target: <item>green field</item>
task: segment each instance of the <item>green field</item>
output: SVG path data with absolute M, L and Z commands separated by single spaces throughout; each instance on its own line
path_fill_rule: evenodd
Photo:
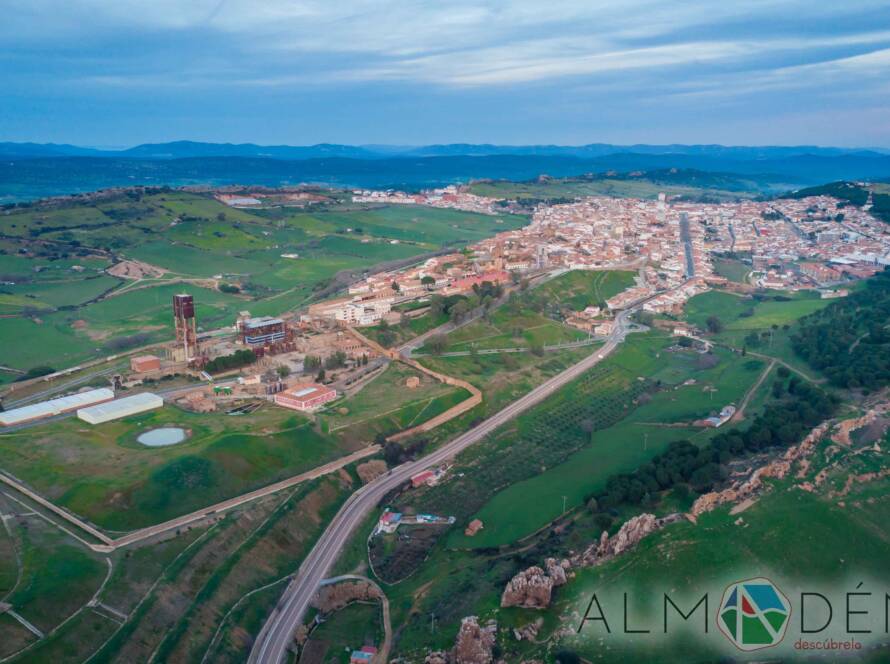
M 522 227 L 529 219 L 518 215 L 486 215 L 418 206 L 353 206 L 334 201 L 308 212 L 293 207 L 246 211 L 230 208 L 206 194 L 180 191 L 158 191 L 154 193 L 127 192 L 94 201 L 20 207 L 3 214 L 6 237 L 0 244 L 0 315 L 14 316 L 0 319 L 0 339 L 34 338 L 41 350 L 0 343 L 0 362 L 23 370 L 42 363 L 61 369 L 108 351 L 118 338 L 144 332 L 151 341 L 170 337 L 170 294 L 183 291 L 195 294 L 199 326 L 207 330 L 231 324 L 235 313 L 248 308 L 254 315 L 277 315 L 308 303 L 317 290 L 342 272 L 358 276 L 371 265 L 404 260 L 449 246 L 463 246 L 502 231 Z M 167 271 L 163 277 L 137 283 L 104 274 L 112 263 L 125 259 L 140 260 Z M 242 294 L 236 297 L 181 280 L 215 278 L 240 286 Z M 127 293 L 93 302 L 119 289 Z
M 343 442 L 316 431 L 303 417 L 285 409 L 267 406 L 251 416 L 232 417 L 217 413 L 193 414 L 170 405 L 160 410 L 94 426 L 75 420 L 63 420 L 0 436 L 0 465 L 52 500 L 108 530 L 123 531 L 148 526 L 318 466 L 348 451 Z M 192 433 L 186 441 L 169 447 L 147 448 L 136 441 L 136 436 L 147 430 L 168 425 L 184 427 Z
M 777 358 L 808 376 L 818 378 L 819 374 L 796 355 L 791 347 L 790 336 L 794 333 L 797 319 L 828 306 L 832 301 L 820 299 L 819 294 L 811 291 L 803 291 L 796 293 L 769 292 L 752 298 L 721 291 L 711 291 L 692 297 L 686 305 L 685 319 L 703 330 L 707 329 L 707 319 L 711 316 L 717 316 L 723 328 L 719 333 L 709 335 L 716 341 L 737 348 L 745 347 L 749 353 Z
M 576 508 L 614 473 L 632 470 L 663 450 L 673 440 L 688 439 L 698 444 L 706 442 L 715 430 L 690 427 L 694 420 L 705 417 L 730 403 L 738 403 L 749 387 L 756 381 L 765 365 L 761 360 L 740 357 L 727 351 L 716 351 L 719 364 L 705 369 L 698 365 L 699 354 L 690 351 L 668 352 L 669 339 L 652 335 L 641 337 L 633 334 L 616 353 L 601 365 L 612 369 L 583 390 L 573 384 L 520 418 L 517 434 L 508 434 L 502 444 L 511 445 L 513 440 L 529 436 L 524 432 L 547 413 L 558 411 L 560 400 L 568 400 L 593 417 L 614 407 L 615 395 L 627 390 L 642 377 L 661 382 L 660 386 L 619 416 L 619 422 L 594 431 L 584 446 L 561 463 L 529 479 L 512 484 L 498 493 L 474 515 L 486 524 L 484 530 L 470 539 L 455 529 L 449 539 L 449 545 L 460 547 L 485 547 L 511 543 L 545 525 L 561 514 L 565 495 L 567 509 Z M 682 384 L 689 379 L 696 381 L 691 385 Z
M 447 343 L 444 352 L 523 347 L 552 345 L 579 340 L 587 337 L 586 333 L 559 323 L 529 309 L 524 308 L 513 302 L 509 302 L 496 309 L 489 315 L 488 320 L 480 319 L 464 326 L 447 335 Z M 419 350 L 423 353 L 430 353 L 431 349 L 426 345 Z
M 330 432 L 348 441 L 371 443 L 380 432 L 387 435 L 418 425 L 441 413 L 470 396 L 465 390 L 440 383 L 428 376 L 401 363 L 393 362 L 378 376 L 356 394 L 334 403 L 324 417 Z M 421 380 L 420 386 L 412 389 L 405 387 L 408 377 L 415 377 Z
M 639 547 L 624 557 L 597 568 L 584 570 L 561 592 L 554 612 L 567 613 L 589 602 L 593 587 L 604 597 L 615 598 L 625 592 L 644 599 L 647 593 L 660 597 L 663 592 L 698 598 L 707 590 L 715 600 L 728 582 L 754 576 L 767 576 L 781 587 L 787 596 L 797 598 L 800 591 L 811 591 L 815 586 L 841 605 L 851 576 L 861 579 L 879 579 L 882 586 L 886 581 L 886 561 L 890 551 L 883 525 L 890 514 L 890 506 L 885 496 L 876 500 L 851 500 L 852 505 L 838 506 L 831 500 L 780 484 L 780 489 L 767 494 L 740 516 L 745 523 L 740 527 L 726 508 L 702 516 L 697 526 L 683 521 L 645 539 Z M 716 661 L 736 656 L 738 651 L 716 631 L 712 635 L 680 636 L 669 645 L 660 639 L 607 638 L 613 656 L 632 662 L 660 662 Z M 566 639 L 563 643 L 583 656 L 592 657 L 601 650 L 600 631 L 590 625 L 578 635 Z M 788 626 L 792 636 L 771 652 L 770 658 L 792 658 L 800 624 Z M 886 490 L 886 482 L 865 486 L 864 498 Z M 653 621 L 659 622 L 660 606 L 647 606 Z M 832 624 L 832 629 L 843 631 L 843 615 Z M 876 642 L 870 635 L 861 635 L 859 640 Z M 868 661 L 887 661 L 882 656 Z
M 574 270 L 566 273 L 541 285 L 533 291 L 535 296 L 562 307 L 566 307 L 574 311 L 581 311 L 589 306 L 605 307 L 605 301 L 634 285 L 635 273 L 630 271 L 592 271 Z
M 655 199 L 659 193 L 696 198 L 705 195 L 712 199 L 732 200 L 754 197 L 757 193 L 758 185 L 736 178 L 722 182 L 718 181 L 697 183 L 693 180 L 688 183 L 678 182 L 655 181 L 644 177 L 624 177 L 594 176 L 590 178 L 568 178 L 529 182 L 494 181 L 474 183 L 470 189 L 474 194 L 496 198 L 527 199 L 575 198 L 589 196 L 604 196 Z
M 321 664 L 348 664 L 350 660 L 350 652 L 366 645 L 379 646 L 383 638 L 383 631 L 380 605 L 376 603 L 353 603 L 328 617 L 312 633 L 305 647 L 305 652 L 320 656 L 312 657 L 311 661 Z
M 747 283 L 747 277 L 751 271 L 751 266 L 737 259 L 714 257 L 713 263 L 716 274 L 736 283 Z

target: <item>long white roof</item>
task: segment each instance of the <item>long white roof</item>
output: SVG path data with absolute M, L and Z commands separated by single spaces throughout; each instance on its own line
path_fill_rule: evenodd
M 101 388 L 77 393 L 14 409 L 0 413 L 0 424 L 7 426 L 38 418 L 51 416 L 89 406 L 104 401 L 114 399 L 114 392 L 108 388 Z

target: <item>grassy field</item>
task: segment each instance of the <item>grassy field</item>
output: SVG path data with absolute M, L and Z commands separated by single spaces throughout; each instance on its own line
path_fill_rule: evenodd
M 369 444 L 379 432 L 387 435 L 423 423 L 470 396 L 465 390 L 441 383 L 401 363 L 393 362 L 383 372 L 353 396 L 337 401 L 324 417 L 330 432 L 354 444 L 359 441 Z M 409 377 L 418 378 L 421 382 L 419 387 L 410 389 L 405 386 Z
M 502 181 L 474 183 L 471 187 L 472 193 L 484 196 L 513 199 L 520 198 L 546 199 L 551 198 L 572 198 L 588 196 L 604 196 L 654 199 L 662 192 L 672 196 L 682 196 L 697 197 L 705 194 L 710 197 L 731 200 L 755 196 L 754 186 L 750 191 L 713 188 L 704 189 L 693 185 L 673 184 L 654 181 L 642 178 L 626 179 L 601 177 L 587 180 L 569 178 L 552 180 L 544 182 L 514 182 Z
M 737 259 L 723 258 L 718 258 L 714 257 L 713 263 L 716 274 L 736 283 L 747 283 L 747 277 L 751 271 L 751 266 Z
M 0 600 L 9 603 L 15 611 L 47 634 L 70 617 L 86 603 L 100 587 L 106 575 L 107 567 L 101 559 L 53 525 L 42 519 L 28 508 L 2 497 L 0 504 L 6 520 L 0 545 L 0 568 L 3 572 L 3 586 L 0 590 Z M 7 655 L 33 641 L 33 637 L 16 621 L 1 621 L 0 626 L 0 653 Z M 13 540 L 18 553 L 17 558 L 11 548 Z
M 301 660 L 318 664 L 348 664 L 350 660 L 350 652 L 366 645 L 378 647 L 384 638 L 380 605 L 376 603 L 353 603 L 330 616 L 313 631 L 309 640 L 304 647 L 304 654 Z
M 630 271 L 592 271 L 575 270 L 566 273 L 541 285 L 535 289 L 535 294 L 548 302 L 569 308 L 574 311 L 581 311 L 588 306 L 605 306 L 605 301 L 632 286 L 634 282 L 635 273 Z
M 583 339 L 587 337 L 586 333 L 559 323 L 531 310 L 510 304 L 506 304 L 493 311 L 487 320 L 481 319 L 468 324 L 447 335 L 447 344 L 444 352 L 490 349 L 552 345 Z M 419 352 L 428 353 L 432 351 L 425 345 Z
M 765 364 L 758 359 L 742 358 L 727 351 L 717 351 L 718 365 L 706 369 L 699 364 L 700 354 L 691 351 L 667 352 L 670 339 L 653 335 L 642 337 L 633 334 L 616 354 L 604 362 L 611 370 L 594 381 L 587 390 L 571 386 L 521 418 L 515 434 L 507 436 L 502 444 L 508 446 L 515 440 L 529 435 L 526 431 L 533 423 L 558 408 L 560 398 L 580 405 L 589 418 L 616 406 L 615 395 L 626 392 L 643 377 L 662 384 L 617 416 L 621 420 L 604 428 L 595 429 L 586 444 L 560 464 L 547 469 L 533 477 L 510 485 L 495 495 L 474 515 L 486 524 L 484 530 L 470 539 L 456 529 L 449 538 L 449 545 L 460 547 L 486 547 L 511 543 L 545 525 L 562 513 L 564 496 L 566 509 L 572 509 L 583 503 L 586 496 L 599 489 L 612 474 L 634 469 L 661 451 L 673 440 L 688 439 L 699 444 L 706 442 L 715 430 L 694 428 L 691 423 L 716 411 L 730 403 L 738 403 L 763 370 Z M 687 380 L 695 380 L 694 384 L 684 385 Z
M 101 352 L 117 338 L 144 331 L 153 340 L 170 336 L 170 295 L 181 290 L 195 294 L 199 325 L 207 330 L 232 322 L 234 313 L 247 308 L 256 315 L 276 315 L 307 303 L 315 291 L 342 271 L 357 274 L 378 263 L 407 259 L 451 245 L 463 245 L 528 223 L 527 217 L 515 215 L 484 215 L 416 206 L 355 206 L 332 203 L 309 212 L 294 208 L 248 211 L 229 208 L 206 194 L 171 191 L 148 194 L 123 194 L 98 201 L 16 209 L 3 215 L 8 237 L 0 245 L 0 315 L 19 316 L 0 319 L 0 340 L 22 338 L 37 339 L 39 352 L 0 343 L 0 364 L 26 369 L 39 363 L 63 369 Z M 134 284 L 103 273 L 113 262 L 125 259 L 141 260 L 167 271 L 162 278 L 139 282 L 146 288 L 96 302 L 92 300 Z M 179 280 L 215 278 L 240 285 L 243 295 L 235 297 L 192 285 L 170 284 Z
M 96 426 L 71 419 L 0 435 L 0 466 L 53 500 L 109 530 L 129 530 L 147 526 L 304 471 L 344 454 L 347 445 L 317 431 L 301 415 L 268 405 L 252 416 L 236 417 L 217 414 L 193 414 L 170 405 L 159 410 Z M 137 434 L 167 424 L 189 429 L 190 437 L 181 444 L 159 448 L 147 448 L 136 441 Z
M 822 300 L 817 293 L 806 291 L 795 293 L 769 292 L 758 299 L 745 297 L 721 291 L 710 291 L 691 298 L 686 306 L 685 319 L 703 329 L 707 329 L 707 319 L 711 316 L 717 316 L 722 326 L 722 331 L 711 336 L 714 340 L 738 348 L 746 347 L 749 352 L 780 359 L 809 376 L 819 377 L 817 373 L 796 355 L 791 347 L 790 336 L 794 333 L 797 320 L 830 304 L 832 300 Z
M 709 591 L 714 602 L 728 582 L 752 576 L 769 576 L 789 597 L 798 598 L 800 591 L 812 591 L 814 586 L 841 604 L 852 574 L 861 580 L 874 578 L 886 582 L 886 560 L 890 550 L 883 528 L 890 511 L 886 495 L 877 500 L 850 500 L 843 507 L 824 497 L 784 487 L 768 494 L 742 515 L 743 524 L 725 508 L 703 516 L 697 525 L 681 522 L 647 538 L 627 556 L 597 568 L 585 570 L 561 594 L 555 611 L 566 613 L 588 603 L 594 587 L 602 598 L 610 597 L 614 608 L 616 595 L 620 613 L 621 592 L 634 593 L 635 597 L 658 596 L 665 592 L 689 597 Z M 618 637 L 607 640 L 612 653 L 623 661 L 638 662 L 661 661 L 668 662 L 713 661 L 735 656 L 738 651 L 715 630 L 711 635 L 681 636 L 669 645 L 660 639 L 631 639 Z M 590 627 L 565 643 L 585 657 L 593 657 L 602 647 L 596 627 Z M 772 658 L 791 658 L 799 629 L 797 621 L 789 627 L 790 637 L 770 653 Z M 887 481 L 865 486 L 865 497 L 886 488 Z M 639 607 L 657 623 L 661 606 Z M 835 617 L 831 630 L 842 632 L 843 617 Z M 858 639 L 875 642 L 868 634 Z

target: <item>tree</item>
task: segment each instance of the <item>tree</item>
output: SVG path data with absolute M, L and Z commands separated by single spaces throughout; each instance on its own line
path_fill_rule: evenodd
M 715 315 L 712 315 L 707 318 L 706 322 L 706 326 L 709 332 L 713 334 L 717 334 L 723 330 L 723 325 L 721 320 Z
M 447 340 L 445 336 L 441 334 L 436 334 L 429 339 L 428 344 L 431 352 L 435 355 L 440 355 L 444 351 L 447 346 Z
M 324 368 L 320 368 L 316 376 L 316 377 L 315 381 L 319 383 L 323 382 L 325 379 L 326 375 L 325 370 Z
M 317 356 L 310 355 L 306 355 L 304 359 L 304 371 L 310 372 L 315 370 L 321 368 L 322 362 L 321 358 Z
M 421 279 L 421 284 L 429 290 L 436 282 L 435 278 L 429 275 L 424 275 Z
M 454 304 L 450 310 L 450 317 L 453 322 L 461 322 L 470 311 L 470 304 L 464 299 Z
M 391 288 L 394 292 L 399 293 L 401 289 L 400 288 L 399 284 L 397 282 L 393 281 L 391 284 Z
M 287 377 L 291 374 L 291 370 L 290 366 L 286 365 L 279 365 L 275 370 L 278 376 L 283 379 Z

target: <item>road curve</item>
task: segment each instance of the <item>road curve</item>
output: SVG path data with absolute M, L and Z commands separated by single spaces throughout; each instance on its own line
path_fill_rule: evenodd
M 545 382 L 478 425 L 419 460 L 401 465 L 358 490 L 346 501 L 303 562 L 264 625 L 253 646 L 248 661 L 253 664 L 279 664 L 284 661 L 293 636 L 321 582 L 328 574 L 349 537 L 386 494 L 409 480 L 412 475 L 430 466 L 441 463 L 482 439 L 502 425 L 543 400 L 594 366 L 615 349 L 624 339 L 627 332 L 628 319 L 635 307 L 618 314 L 614 330 L 605 345 L 586 358 Z

